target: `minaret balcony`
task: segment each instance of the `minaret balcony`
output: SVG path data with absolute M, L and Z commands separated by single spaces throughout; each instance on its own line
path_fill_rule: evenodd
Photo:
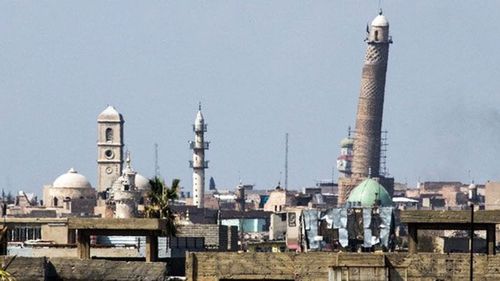
M 196 132 L 207 132 L 207 124 L 193 124 L 192 127 L 193 127 L 193 131 Z
M 189 161 L 190 165 L 190 169 L 191 168 L 197 169 L 208 168 L 208 162 L 210 161 L 204 161 L 200 163 L 195 163 L 191 160 Z
M 201 149 L 208 150 L 209 148 L 209 142 L 201 142 L 203 143 L 191 141 L 189 142 L 190 146 L 190 149 L 194 150 L 195 149 Z

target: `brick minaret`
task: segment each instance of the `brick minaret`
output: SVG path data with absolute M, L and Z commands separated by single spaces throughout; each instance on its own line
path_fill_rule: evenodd
M 369 176 L 374 177 L 379 177 L 380 163 L 381 133 L 385 85 L 389 46 L 392 42 L 389 32 L 389 23 L 381 11 L 367 29 L 368 34 L 365 41 L 368 43 L 362 74 L 361 85 L 357 112 L 353 151 L 352 174 L 352 179 L 339 179 L 339 203 L 343 203 L 348 197 L 352 188 L 364 178 Z

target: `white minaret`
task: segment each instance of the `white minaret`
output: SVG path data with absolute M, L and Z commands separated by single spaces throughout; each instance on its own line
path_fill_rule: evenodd
M 193 131 L 195 132 L 195 137 L 194 141 L 190 141 L 190 147 L 193 151 L 193 158 L 190 162 L 190 167 L 193 168 L 193 204 L 199 208 L 203 208 L 204 206 L 205 172 L 205 169 L 208 168 L 208 161 L 205 161 L 205 152 L 209 147 L 209 143 L 204 141 L 204 134 L 207 130 L 207 125 L 205 124 L 203 116 L 201 110 L 201 102 L 199 107 L 193 127 Z

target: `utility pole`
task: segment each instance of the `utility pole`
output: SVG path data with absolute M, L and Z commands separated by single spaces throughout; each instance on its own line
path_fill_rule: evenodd
M 471 215 L 470 224 L 470 281 L 473 281 L 473 272 L 474 244 L 474 203 L 471 203 L 470 206 L 470 217 Z
M 285 190 L 288 190 L 288 139 L 289 135 L 290 134 L 286 133 L 285 154 Z
M 154 173 L 155 177 L 159 177 L 160 175 L 160 170 L 158 162 L 158 144 L 156 143 L 154 144 L 155 150 L 155 160 Z

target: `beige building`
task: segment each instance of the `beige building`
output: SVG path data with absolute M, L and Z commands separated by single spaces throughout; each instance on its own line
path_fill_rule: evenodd
M 78 173 L 75 169 L 71 168 L 68 172 L 58 177 L 51 185 L 47 185 L 44 187 L 43 194 L 44 206 L 47 208 L 55 209 L 58 216 L 67 215 L 80 215 L 85 216 L 92 215 L 96 204 L 96 192 L 86 177 Z
M 275 212 L 280 212 L 286 209 L 284 208 L 286 207 L 295 206 L 296 204 L 295 195 L 292 193 L 285 190 L 280 187 L 279 187 L 270 193 L 269 198 L 265 205 L 264 206 L 264 211 Z
M 485 192 L 485 209 L 488 210 L 493 210 L 500 209 L 500 182 L 488 182 L 486 183 Z

